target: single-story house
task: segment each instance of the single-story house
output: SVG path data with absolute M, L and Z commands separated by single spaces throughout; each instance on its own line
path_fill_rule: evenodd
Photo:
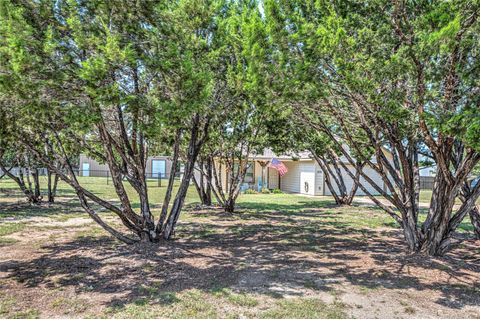
M 251 154 L 249 157 L 249 164 L 242 188 L 244 190 L 248 188 L 259 190 L 264 187 L 270 189 L 279 189 L 286 193 L 294 193 L 310 195 L 322 195 L 329 196 L 331 193 L 325 182 L 324 172 L 308 151 L 292 154 L 287 154 L 277 155 L 269 149 L 265 149 L 263 154 Z M 147 178 L 168 178 L 170 173 L 172 162 L 168 156 L 150 156 L 147 160 L 146 170 Z M 81 154 L 79 164 L 79 176 L 92 176 L 105 177 L 109 176 L 108 165 L 102 164 L 83 154 Z M 363 169 L 366 174 L 380 186 L 384 189 L 386 188 L 380 175 L 372 167 L 366 166 Z M 288 172 L 281 177 L 277 170 L 269 166 L 270 162 L 274 158 L 279 160 L 287 167 Z M 225 187 L 228 181 L 228 177 L 224 165 L 218 162 L 215 163 L 217 169 L 220 173 L 221 181 Z M 361 178 L 361 182 L 372 195 L 380 195 L 368 182 Z M 342 173 L 347 189 L 351 188 L 353 182 L 349 175 L 342 169 Z M 353 167 L 343 155 L 340 158 L 353 173 L 355 171 Z M 387 158 L 392 159 L 392 154 L 385 148 L 384 153 Z M 359 188 L 356 195 L 367 195 Z M 196 170 L 194 174 L 198 175 L 200 171 Z M 372 158 L 372 162 L 376 162 L 375 158 Z
M 147 158 L 146 169 L 146 174 L 147 178 L 169 178 L 172 162 L 168 156 L 150 156 Z M 110 175 L 109 169 L 107 164 L 100 163 L 84 154 L 81 154 L 79 160 L 78 176 L 85 176 L 106 177 Z
M 310 152 L 301 152 L 296 154 L 278 155 L 274 154 L 271 150 L 267 149 L 262 154 L 252 155 L 248 156 L 250 162 L 244 182 L 244 188 L 251 188 L 257 190 L 261 189 L 262 185 L 269 189 L 279 189 L 286 193 L 294 193 L 310 195 L 332 195 L 325 181 L 325 177 L 323 172 L 319 165 L 312 157 Z M 383 181 L 380 175 L 371 167 L 365 166 L 363 171 L 383 189 L 386 189 Z M 279 160 L 287 167 L 288 172 L 281 176 L 276 169 L 269 167 L 269 163 L 273 157 Z M 342 173 L 347 189 L 351 188 L 353 181 L 347 173 L 342 168 Z M 380 195 L 368 182 L 361 178 L 361 182 L 372 195 Z M 225 170 L 221 164 L 217 163 L 217 169 L 221 168 L 222 183 L 227 183 L 227 178 Z M 339 157 L 351 171 L 356 171 L 344 156 Z M 392 159 L 392 155 L 386 148 L 384 152 L 388 159 Z M 361 196 L 366 194 L 359 188 L 356 194 Z M 372 157 L 372 162 L 377 162 Z

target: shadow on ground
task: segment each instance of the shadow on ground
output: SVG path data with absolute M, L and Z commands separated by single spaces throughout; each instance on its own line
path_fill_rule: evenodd
M 387 228 L 378 230 L 353 228 L 349 223 L 345 222 L 324 203 L 306 203 L 300 211 L 274 204 L 254 212 L 246 210 L 238 214 L 225 214 L 215 210 L 191 213 L 192 217 L 181 223 L 177 231 L 178 236 L 174 241 L 157 244 L 141 244 L 130 246 L 120 244 L 106 236 L 86 237 L 42 246 L 42 256 L 26 261 L 8 260 L 0 263 L 0 271 L 28 287 L 73 287 L 77 290 L 113 294 L 106 306 L 121 306 L 136 300 L 180 292 L 192 288 L 208 291 L 226 287 L 241 291 L 280 297 L 288 295 L 302 295 L 309 290 L 331 291 L 336 284 L 345 282 L 364 289 L 395 289 L 436 290 L 441 295 L 436 302 L 451 308 L 461 308 L 467 305 L 480 305 L 479 287 L 471 275 L 480 272 L 479 252 L 467 248 L 457 250 L 444 258 L 429 258 L 409 255 L 405 253 L 400 231 L 394 228 Z M 421 274 L 434 272 L 440 276 L 431 280 Z M 156 300 L 174 302 L 173 298 Z M 248 209 L 248 205 L 241 204 L 243 208 Z
M 8 203 L 3 203 L 0 206 L 0 219 L 10 218 L 19 219 L 37 217 L 53 217 L 59 214 L 60 211 L 63 214 L 71 214 L 86 213 L 78 206 L 78 200 L 69 198 L 68 200 L 64 198 L 58 197 L 55 203 L 51 204 L 44 202 L 37 204 L 28 203 L 24 198 L 16 202 Z

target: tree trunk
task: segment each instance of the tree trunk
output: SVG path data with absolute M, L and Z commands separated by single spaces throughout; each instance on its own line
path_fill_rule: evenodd
M 182 133 L 182 129 L 177 129 L 175 137 L 173 153 L 172 164 L 169 177 L 166 193 L 164 199 L 160 216 L 159 221 L 157 224 L 156 229 L 157 235 L 160 235 L 164 231 L 165 225 L 165 221 L 168 213 L 168 209 L 172 195 L 175 178 L 176 169 L 178 164 L 180 145 Z
M 185 165 L 184 174 L 168 217 L 165 227 L 162 227 L 163 231 L 163 238 L 167 240 L 173 236 L 176 224 L 180 215 L 195 167 L 195 163 L 202 147 L 208 135 L 209 119 L 204 123 L 202 128 L 199 114 L 196 114 L 193 119 L 192 126 L 188 148 L 186 154 L 187 161 Z M 202 136 L 198 136 L 202 133 Z
M 191 178 L 193 172 L 194 164 L 198 151 L 192 148 L 189 152 L 189 160 L 185 166 L 185 169 L 182 181 L 178 190 L 166 225 L 164 230 L 163 237 L 165 239 L 170 239 L 174 233 L 174 229 L 178 220 L 189 186 Z
M 420 251 L 422 244 L 422 238 L 414 216 L 416 216 L 416 207 L 405 207 L 408 209 L 402 213 L 402 227 L 404 235 L 405 240 L 408 248 L 410 252 L 416 253 Z
M 476 238 L 479 239 L 480 239 L 480 213 L 478 207 L 474 207 L 469 213 L 470 219 L 473 226 L 474 233 Z
M 50 170 L 48 168 L 47 171 L 47 191 L 48 203 L 54 203 L 54 199 L 52 187 L 53 187 L 52 182 L 52 174 Z
M 435 179 L 434 186 L 430 203 L 430 207 L 427 219 L 423 225 L 422 231 L 423 231 L 424 238 L 421 249 L 422 252 L 429 255 L 440 255 L 440 246 L 447 233 L 450 231 L 449 226 L 450 215 L 454 205 L 456 195 L 449 185 L 442 171 L 439 170 Z
M 356 163 L 356 170 L 353 176 L 351 189 L 347 192 L 347 189 L 341 169 L 338 165 L 337 161 L 339 161 L 338 157 L 331 150 L 329 156 L 330 162 L 326 157 L 318 155 L 311 151 L 317 163 L 320 167 L 325 177 L 325 182 L 337 205 L 351 205 L 358 188 L 362 168 L 363 170 L 364 163 Z M 331 165 L 335 168 L 332 170 L 329 165 Z M 333 183 L 337 185 L 336 189 Z
M 34 195 L 36 198 L 40 198 L 41 196 L 40 187 L 39 176 L 39 172 L 37 168 L 33 168 L 35 169 L 32 169 L 32 175 L 34 187 L 33 191 Z
M 480 215 L 479 208 L 474 204 L 472 208 L 468 212 L 473 229 L 474 234 L 477 239 L 480 239 Z M 463 204 L 464 202 L 468 200 L 470 196 L 475 196 L 474 192 L 478 185 L 472 189 L 469 181 L 465 182 L 461 190 L 461 193 L 459 197 Z M 459 219 L 458 223 L 459 225 L 464 216 L 459 216 Z M 465 214 L 466 216 L 466 211 Z
M 52 204 L 55 200 L 56 195 L 57 197 L 57 189 L 59 177 L 58 174 L 55 174 L 55 176 L 53 180 L 52 195 L 51 193 L 52 197 Z
M 211 191 L 212 176 L 211 161 L 209 157 L 207 160 L 199 160 L 197 164 L 199 168 L 200 176 L 198 180 L 194 173 L 192 176 L 193 181 L 202 204 L 202 205 L 207 206 L 212 206 L 212 195 L 211 197 L 212 189 Z
M 229 198 L 225 203 L 223 209 L 224 207 L 224 211 L 228 213 L 233 213 L 235 210 L 235 200 L 233 198 Z
M 203 206 L 204 202 L 204 196 L 202 188 L 200 186 L 202 182 L 202 180 L 200 177 L 200 182 L 195 175 L 196 174 L 193 174 L 192 179 L 194 183 L 194 185 L 197 191 L 199 197 L 202 204 Z
M 10 170 L 6 169 L 2 162 L 1 164 L 0 162 L 0 167 L 5 174 L 17 184 L 26 197 L 28 201 L 28 202 L 36 204 L 40 202 L 42 197 L 38 196 L 38 197 L 32 192 L 31 188 L 28 188 L 25 183 L 23 175 L 23 170 L 21 167 L 19 170 L 19 175 L 18 177 L 11 173 Z
M 140 206 L 141 214 L 143 218 L 143 228 L 144 232 L 142 234 L 141 239 L 144 241 L 149 241 L 151 242 L 156 241 L 157 234 L 155 230 L 155 224 L 153 216 L 151 213 L 149 202 L 147 187 L 145 177 L 140 181 L 141 187 L 138 192 L 140 202 Z
M 205 190 L 205 205 L 210 206 L 212 205 L 212 187 L 211 189 L 212 181 L 212 164 L 213 160 L 210 155 L 208 158 L 207 156 L 206 167 L 206 172 L 205 179 L 206 177 Z
M 235 204 L 240 192 L 241 185 L 244 181 L 245 177 L 248 167 L 248 158 L 243 159 L 241 158 L 238 159 L 238 166 L 235 172 L 235 157 L 233 157 L 227 166 L 227 170 L 231 172 L 229 180 L 230 180 L 227 186 L 228 191 L 227 196 L 223 204 L 224 211 L 226 212 L 233 213 L 235 208 Z M 262 173 L 262 184 L 263 182 L 263 171 Z M 266 162 L 262 168 L 267 165 Z M 248 154 L 248 152 L 245 153 Z

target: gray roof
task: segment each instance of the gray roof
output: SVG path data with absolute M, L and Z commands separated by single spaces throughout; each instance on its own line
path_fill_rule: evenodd
M 308 151 L 295 152 L 291 152 L 283 154 L 275 154 L 271 149 L 265 148 L 262 154 L 250 154 L 249 157 L 250 159 L 261 160 L 271 160 L 272 158 L 276 158 L 280 160 L 312 160 L 311 153 Z

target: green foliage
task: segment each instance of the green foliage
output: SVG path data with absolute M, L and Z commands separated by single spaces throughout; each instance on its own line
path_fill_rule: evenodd
M 272 192 L 267 188 L 262 188 L 260 193 L 263 194 L 269 194 Z

